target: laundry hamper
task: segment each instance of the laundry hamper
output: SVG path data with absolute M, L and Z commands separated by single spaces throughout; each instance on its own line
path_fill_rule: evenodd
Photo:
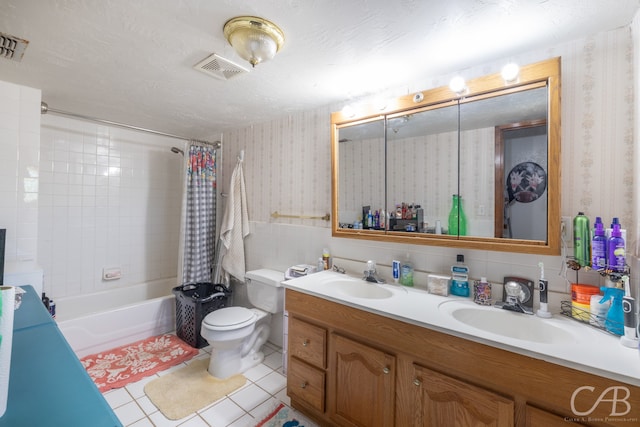
M 208 345 L 207 341 L 200 335 L 202 320 L 211 312 L 229 305 L 232 291 L 228 288 L 221 284 L 205 283 L 195 283 L 182 285 L 174 288 L 172 291 L 176 299 L 176 335 L 192 347 L 199 349 Z

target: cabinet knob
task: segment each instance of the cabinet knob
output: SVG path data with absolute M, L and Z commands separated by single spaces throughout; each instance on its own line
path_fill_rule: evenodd
M 307 387 L 308 383 L 308 381 L 307 383 L 306 381 L 302 383 L 300 387 L 303 389 L 305 389 Z
M 383 373 L 385 374 L 389 374 L 390 372 L 390 371 L 389 367 L 384 367 L 383 369 Z
M 309 340 L 307 339 L 305 339 L 302 344 L 305 348 L 306 347 L 309 345 Z
M 417 378 L 416 377 L 413 381 L 413 384 L 416 386 L 421 386 L 421 381 Z

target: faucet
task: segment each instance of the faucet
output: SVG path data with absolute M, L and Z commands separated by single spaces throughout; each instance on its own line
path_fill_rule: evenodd
M 367 263 L 367 268 L 364 272 L 364 275 L 363 280 L 374 283 L 386 283 L 386 281 L 378 276 L 376 269 L 376 265 L 374 261 L 370 260 Z
M 495 303 L 496 306 L 511 311 L 532 315 L 533 313 L 531 296 L 533 283 L 522 279 L 507 277 L 505 280 L 503 295 L 503 301 L 499 301 Z

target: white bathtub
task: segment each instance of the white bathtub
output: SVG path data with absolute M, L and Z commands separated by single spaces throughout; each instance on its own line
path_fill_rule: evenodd
M 84 356 L 113 348 L 152 336 L 175 331 L 175 298 L 171 292 L 177 280 L 173 278 L 149 282 L 92 294 L 56 299 L 57 322 L 62 332 L 74 351 L 80 358 Z

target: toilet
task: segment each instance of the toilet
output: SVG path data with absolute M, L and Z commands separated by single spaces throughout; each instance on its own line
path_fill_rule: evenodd
M 208 372 L 213 376 L 220 379 L 224 379 L 243 372 L 261 363 L 265 357 L 261 349 L 271 333 L 271 315 L 282 312 L 284 307 L 284 289 L 281 284 L 284 279 L 284 272 L 267 269 L 261 269 L 246 272 L 245 277 L 248 299 L 255 308 L 249 308 L 233 306 L 213 311 L 204 318 L 201 325 L 201 335 L 211 345 L 212 349 Z

